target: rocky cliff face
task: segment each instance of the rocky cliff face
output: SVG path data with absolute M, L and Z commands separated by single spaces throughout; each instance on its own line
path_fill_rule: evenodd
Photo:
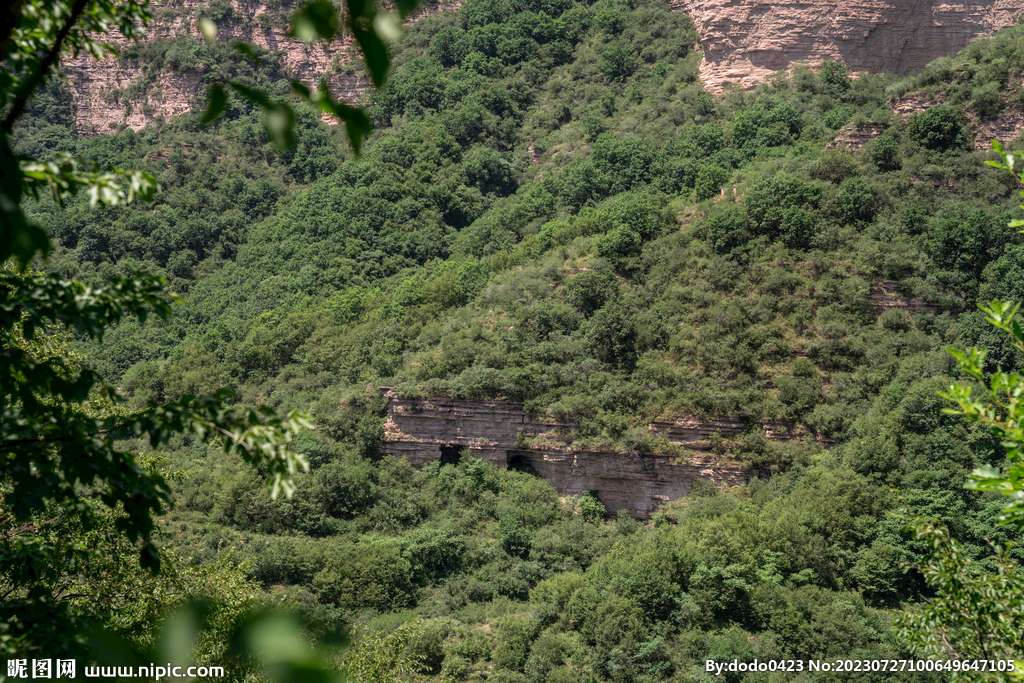
M 775 72 L 789 68 L 802 60 L 816 66 L 831 58 L 842 61 L 854 71 L 893 72 L 901 75 L 918 70 L 937 57 L 953 55 L 976 37 L 1015 23 L 1024 10 L 1017 0 L 858 0 L 854 1 L 822 0 L 672 0 L 674 7 L 689 14 L 697 25 L 704 51 L 700 77 L 710 89 L 718 91 L 731 83 L 744 88 L 752 87 Z
M 383 388 L 389 400 L 388 417 L 384 427 L 383 452 L 408 459 L 418 467 L 437 460 L 454 461 L 463 449 L 497 466 L 527 470 L 549 480 L 562 495 L 577 495 L 593 490 L 610 511 L 627 510 L 635 517 L 648 518 L 660 502 L 677 499 L 687 494 L 694 481 L 703 480 L 731 486 L 748 480 L 755 474 L 749 468 L 711 450 L 715 432 L 725 438 L 739 435 L 747 427 L 740 421 L 726 419 L 704 422 L 689 420 L 650 424 L 650 430 L 678 447 L 682 455 L 577 450 L 570 447 L 574 427 L 526 414 L 521 403 L 496 401 L 466 401 L 443 398 L 409 399 Z M 769 440 L 794 439 L 793 426 L 779 421 L 759 425 Z
M 168 118 L 205 105 L 205 87 L 200 67 L 160 73 L 159 81 L 134 90 L 143 92 L 137 95 L 131 92 L 146 76 L 145 64 L 126 62 L 113 57 L 100 61 L 84 55 L 62 63 L 68 75 L 76 105 L 76 125 L 81 134 L 103 134 L 123 123 L 136 131 L 160 116 Z M 242 40 L 279 55 L 280 63 L 287 74 L 306 83 L 315 84 L 324 76 L 334 96 L 346 101 L 357 101 L 370 82 L 359 73 L 345 72 L 338 68 L 352 62 L 351 37 L 328 44 L 321 42 L 307 44 L 289 37 L 285 29 L 270 22 L 267 6 L 251 0 L 230 0 L 233 18 L 219 26 L 217 41 Z M 189 34 L 199 37 L 197 14 L 200 7 L 209 4 L 198 0 L 169 0 L 165 3 L 153 2 L 154 21 L 147 34 L 147 40 L 165 40 Z M 459 7 L 461 0 L 432 0 L 407 20 L 413 21 L 428 14 Z M 122 50 L 129 43 L 116 32 L 107 41 Z
M 840 130 L 835 139 L 826 145 L 826 149 L 837 149 L 845 151 L 854 151 L 859 149 L 884 131 L 883 127 L 874 123 L 869 123 L 864 126 L 859 128 L 853 124 L 846 126 Z
M 817 65 L 828 59 L 839 59 L 855 71 L 892 71 L 901 75 L 922 68 L 935 57 L 954 54 L 978 35 L 989 34 L 1016 21 L 1024 10 L 1016 0 L 964 0 L 956 3 L 937 0 L 858 0 L 854 2 L 831 0 L 672 0 L 674 8 L 691 15 L 699 31 L 704 52 L 700 75 L 710 89 L 718 91 L 730 84 L 751 88 L 770 75 L 802 61 Z M 66 62 L 77 106 L 76 120 L 80 133 L 105 133 L 123 123 L 136 130 L 158 117 L 179 115 L 200 104 L 205 90 L 201 73 L 193 69 L 177 73 L 164 73 L 141 94 L 118 94 L 145 79 L 144 66 L 122 63 L 114 57 L 98 63 L 85 56 Z M 272 26 L 266 6 L 253 0 L 230 0 L 235 17 L 222 26 L 217 40 L 240 39 L 278 53 L 285 71 L 305 82 L 314 82 L 325 75 L 332 90 L 351 102 L 357 100 L 369 83 L 358 74 L 339 72 L 338 67 L 351 61 L 348 42 L 308 45 L 288 37 L 283 28 Z M 167 0 L 166 4 L 154 3 L 156 19 L 149 39 L 167 39 L 186 33 L 197 34 L 195 20 L 200 0 Z M 446 9 L 457 9 L 462 0 L 433 0 L 411 19 Z M 124 41 L 115 35 L 110 42 L 124 46 Z
M 1011 147 L 1017 146 L 1015 142 L 1024 132 L 1024 107 L 1014 102 L 994 119 L 980 119 L 976 113 L 968 110 L 967 121 L 975 149 L 986 151 L 991 149 L 991 141 L 995 139 Z M 859 128 L 852 123 L 840 130 L 836 137 L 826 145 L 826 149 L 838 149 L 848 151 L 857 151 L 886 130 L 880 125 L 869 123 Z M 914 93 L 894 101 L 891 108 L 894 114 L 901 116 L 911 116 L 944 102 L 943 98 L 930 98 Z

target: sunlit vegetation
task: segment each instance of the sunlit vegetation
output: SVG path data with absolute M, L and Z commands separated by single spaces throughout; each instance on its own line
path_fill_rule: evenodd
M 999 498 L 961 488 L 972 468 L 1003 461 L 1001 446 L 986 430 L 944 414 L 936 391 L 962 379 L 944 347 L 988 346 L 990 370 L 1020 368 L 1019 352 L 993 333 L 974 304 L 996 297 L 1024 301 L 1024 239 L 1007 225 L 1016 203 L 1006 176 L 984 166 L 971 126 L 1021 103 L 1024 29 L 1015 26 L 902 82 L 889 74 L 851 77 L 839 63 L 778 76 L 752 92 L 706 93 L 698 78 L 694 26 L 662 1 L 467 0 L 459 10 L 420 19 L 395 48 L 395 73 L 367 105 L 379 129 L 355 159 L 342 132 L 300 109 L 295 150 L 277 151 L 250 106 L 234 100 L 218 125 L 199 128 L 199 113 L 102 137 L 78 137 L 72 125 L 70 91 L 58 82 L 37 99 L 17 138 L 21 150 L 39 156 L 63 149 L 156 174 L 164 190 L 151 205 L 96 209 L 74 200 L 60 213 L 48 202 L 27 208 L 58 244 L 48 267 L 86 279 L 142 267 L 166 277 L 184 300 L 169 320 L 124 321 L 99 344 L 80 344 L 89 361 L 131 401 L 170 400 L 229 386 L 243 402 L 306 410 L 318 425 L 297 444 L 313 465 L 291 501 L 272 503 L 258 473 L 183 436 L 173 441 L 176 507 L 164 517 L 167 545 L 202 565 L 231 549 L 251 581 L 294 602 L 319 625 L 391 630 L 419 615 L 427 620 L 409 647 L 437 679 L 524 682 L 703 680 L 704 659 L 904 658 L 912 653 L 891 628 L 891 614 L 930 595 L 919 573 L 903 569 L 929 551 L 893 513 L 907 508 L 942 520 L 972 559 L 1016 534 L 994 524 Z M 803 439 L 779 446 L 753 428 L 726 445 L 736 456 L 775 475 L 727 492 L 701 486 L 641 524 L 589 498 L 563 501 L 548 483 L 521 472 L 500 471 L 471 458 L 419 470 L 379 453 L 384 409 L 379 384 L 413 395 L 511 399 L 577 425 L 581 443 L 615 450 L 655 420 L 687 416 L 791 420 Z M 217 48 L 180 41 L 136 47 L 124 56 L 164 70 L 198 61 L 272 91 L 284 87 L 274 58 L 256 67 Z M 910 92 L 941 93 L 946 103 L 905 118 L 892 115 L 891 101 Z M 825 150 L 840 130 L 872 125 L 881 133 L 859 150 Z M 920 302 L 879 310 L 879 295 Z

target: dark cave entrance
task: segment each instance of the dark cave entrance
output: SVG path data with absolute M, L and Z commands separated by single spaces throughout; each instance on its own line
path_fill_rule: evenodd
M 459 446 L 451 445 L 439 447 L 441 454 L 440 461 L 442 465 L 457 465 L 461 458 L 461 453 L 462 449 Z
M 527 455 L 520 452 L 507 451 L 507 469 L 527 473 L 536 476 L 540 476 L 534 467 L 531 461 Z

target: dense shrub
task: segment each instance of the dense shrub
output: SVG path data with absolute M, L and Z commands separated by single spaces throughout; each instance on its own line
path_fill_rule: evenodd
M 361 544 L 346 548 L 343 556 L 331 556 L 324 567 L 313 576 L 311 583 L 314 592 L 321 602 L 335 604 L 340 607 L 350 609 L 392 609 L 408 605 L 411 601 L 412 588 L 410 564 L 402 557 L 398 548 L 392 545 L 374 544 Z
M 618 291 L 618 286 L 613 274 L 606 270 L 587 270 L 576 275 L 570 279 L 565 288 L 565 298 L 570 305 L 584 315 L 589 316 L 604 306 Z
M 834 211 L 837 217 L 844 223 L 867 222 L 872 221 L 877 211 L 878 200 L 874 192 L 863 178 L 851 178 L 842 182 L 834 199 Z
M 722 211 L 712 214 L 708 221 L 706 229 L 708 242 L 718 253 L 727 253 L 746 241 L 749 221 L 746 212 L 740 207 L 732 206 Z
M 838 94 L 843 92 L 849 89 L 851 85 L 851 80 L 849 76 L 849 68 L 841 62 L 829 59 L 825 61 L 822 67 L 820 76 L 827 89 L 833 93 Z
M 967 132 L 963 124 L 961 112 L 954 107 L 947 105 L 936 105 L 913 117 L 908 126 L 908 131 L 913 138 L 926 148 L 942 151 L 965 145 L 967 141 Z
M 700 168 L 695 179 L 694 184 L 695 193 L 698 199 L 705 200 L 709 199 L 717 195 L 729 176 L 728 172 L 724 169 L 715 165 L 705 165 Z
M 834 150 L 822 156 L 813 172 L 814 177 L 837 185 L 847 178 L 856 175 L 858 170 L 856 161 L 849 152 Z
M 872 144 L 870 151 L 871 160 L 880 171 L 887 171 L 898 170 L 902 165 L 902 153 L 894 136 L 889 134 L 883 134 L 877 138 Z
M 762 235 L 772 240 L 780 240 L 789 246 L 800 248 L 806 247 L 813 236 L 814 222 L 807 210 L 815 207 L 820 197 L 820 191 L 817 187 L 791 176 L 780 175 L 765 179 L 753 187 L 748 193 L 744 201 L 744 205 L 754 235 Z

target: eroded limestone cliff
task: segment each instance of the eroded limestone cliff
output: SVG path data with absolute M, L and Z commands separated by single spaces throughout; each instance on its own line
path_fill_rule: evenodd
M 715 433 L 725 438 L 737 436 L 748 427 L 741 421 L 726 419 L 709 421 L 685 420 L 650 424 L 649 429 L 678 447 L 682 455 L 579 450 L 569 446 L 574 439 L 573 426 L 526 414 L 521 403 L 498 401 L 467 401 L 444 398 L 410 399 L 384 387 L 385 395 L 389 398 L 388 417 L 384 427 L 383 452 L 400 457 L 406 456 L 417 468 L 435 460 L 455 460 L 463 449 L 497 466 L 527 470 L 547 479 L 563 495 L 577 495 L 593 490 L 610 511 L 627 510 L 635 517 L 648 518 L 660 502 L 677 499 L 687 494 L 694 481 L 703 480 L 731 486 L 749 480 L 755 473 L 744 465 L 711 451 Z M 780 421 L 760 425 L 768 439 L 783 441 L 795 438 L 792 425 Z
M 1024 10 L 1016 0 L 967 0 L 955 3 L 936 0 L 777 0 L 672 0 L 673 8 L 690 14 L 698 29 L 705 54 L 700 69 L 702 81 L 715 92 L 730 84 L 750 88 L 774 73 L 804 60 L 815 66 L 828 59 L 840 59 L 855 71 L 893 71 L 901 75 L 921 68 L 936 57 L 954 54 L 979 35 L 988 34 L 1015 22 Z M 144 64 L 125 62 L 112 57 L 99 63 L 84 57 L 66 62 L 77 107 L 76 121 L 80 133 L 104 133 L 122 123 L 136 130 L 160 116 L 169 117 L 183 113 L 201 103 L 205 89 L 201 72 L 194 67 L 161 73 L 156 82 L 133 88 L 148 78 Z M 253 0 L 230 0 L 234 18 L 222 24 L 217 40 L 241 39 L 273 52 L 278 50 L 284 71 L 308 83 L 325 76 L 333 91 L 350 101 L 357 100 L 368 85 L 363 76 L 337 68 L 352 60 L 348 42 L 308 45 L 288 37 L 284 29 L 267 20 L 267 6 Z M 186 33 L 196 34 L 196 16 L 200 0 L 167 0 L 166 4 L 155 2 L 156 20 L 148 39 L 167 39 Z M 446 9 L 457 9 L 462 0 L 432 0 L 413 18 Z M 110 42 L 123 46 L 125 41 L 114 35 Z
M 854 71 L 909 73 L 923 68 L 935 57 L 953 54 L 975 38 L 1014 24 L 1024 10 L 1018 0 L 964 0 L 956 3 L 937 0 L 859 0 L 855 2 L 831 0 L 671 0 L 675 9 L 689 13 L 697 28 L 705 54 L 700 64 L 700 78 L 715 92 L 731 84 L 749 89 L 769 76 L 805 60 L 815 66 L 830 58 L 841 59 Z M 205 89 L 201 73 L 194 68 L 162 73 L 156 83 L 132 90 L 131 86 L 146 78 L 145 66 L 112 58 L 97 62 L 84 56 L 67 62 L 78 111 L 76 118 L 80 133 L 103 133 L 123 123 L 136 130 L 160 116 L 169 117 L 182 114 L 201 102 Z M 229 0 L 235 16 L 221 27 L 218 40 L 241 39 L 271 51 L 280 51 L 282 65 L 289 74 L 307 83 L 326 77 L 333 90 L 349 100 L 356 100 L 369 84 L 364 77 L 337 69 L 351 60 L 348 42 L 308 45 L 288 37 L 284 29 L 267 22 L 267 6 L 253 0 Z M 168 0 L 167 4 L 155 3 L 156 21 L 149 39 L 167 39 L 186 33 L 197 34 L 196 17 L 201 0 Z M 462 0 L 432 0 L 411 19 L 444 9 L 457 9 Z M 125 41 L 115 35 L 111 42 L 123 46 Z
M 112 57 L 99 61 L 82 54 L 78 59 L 64 61 L 76 106 L 76 126 L 81 134 L 103 134 L 123 123 L 136 131 L 160 116 L 167 118 L 204 106 L 206 89 L 200 64 L 160 72 L 157 82 L 148 82 L 147 65 L 140 61 L 129 61 Z M 357 101 L 370 82 L 360 73 L 338 68 L 351 63 L 353 55 L 350 37 L 327 44 L 320 42 L 307 44 L 289 37 L 280 20 L 269 22 L 267 5 L 251 0 L 230 0 L 233 17 L 219 26 L 217 41 L 241 40 L 277 54 L 283 69 L 288 75 L 312 85 L 324 76 L 335 96 L 346 101 Z M 198 36 L 197 15 L 199 8 L 209 3 L 198 0 L 170 0 L 165 3 L 153 2 L 154 21 L 147 34 L 147 40 L 166 40 L 187 34 Z M 430 0 L 407 21 L 413 21 L 428 14 L 459 7 L 461 0 Z M 106 40 L 120 50 L 129 44 L 116 31 Z
M 700 77 L 710 89 L 717 91 L 730 84 L 749 89 L 777 71 L 790 69 L 801 60 L 817 66 L 829 59 L 839 59 L 854 71 L 909 73 L 920 69 L 936 57 L 953 55 L 977 36 L 992 33 L 1015 22 L 1024 9 L 1018 0 L 964 0 L 957 2 L 927 0 L 672 0 L 674 8 L 688 13 L 696 24 L 704 50 Z

